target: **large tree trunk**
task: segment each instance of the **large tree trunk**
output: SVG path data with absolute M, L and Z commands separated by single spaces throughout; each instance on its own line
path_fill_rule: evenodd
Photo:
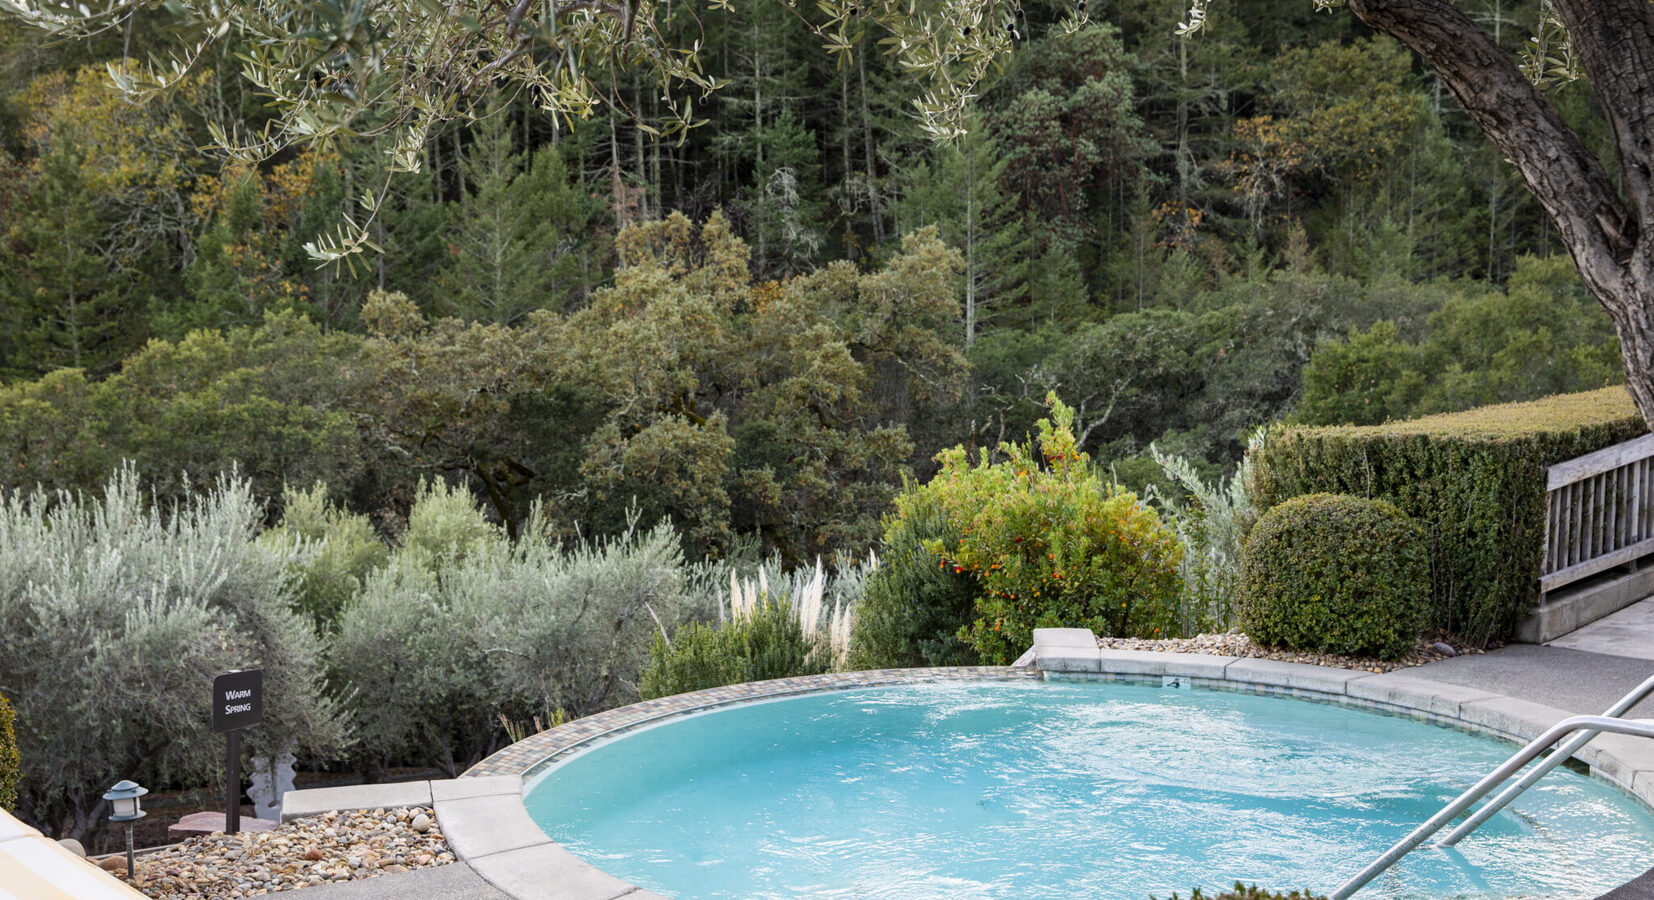
M 1369 25 L 1406 43 L 1438 74 L 1468 114 L 1519 169 L 1531 191 L 1550 214 L 1586 283 L 1613 319 L 1619 338 L 1630 391 L 1645 421 L 1654 429 L 1654 212 L 1654 5 L 1647 0 L 1555 0 L 1593 89 L 1607 115 L 1620 160 L 1619 190 L 1596 158 L 1491 36 L 1447 0 L 1349 0 L 1350 9 Z

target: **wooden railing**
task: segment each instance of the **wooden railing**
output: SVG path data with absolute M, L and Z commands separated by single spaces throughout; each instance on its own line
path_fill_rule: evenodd
M 1641 558 L 1654 553 L 1654 435 L 1648 435 L 1552 466 L 1547 470 L 1548 508 L 1540 589 L 1544 593 L 1619 566 L 1636 563 Z

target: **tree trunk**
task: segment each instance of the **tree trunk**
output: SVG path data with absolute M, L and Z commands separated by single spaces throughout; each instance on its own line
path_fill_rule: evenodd
M 875 244 L 882 244 L 885 239 L 885 232 L 879 182 L 876 177 L 877 169 L 875 143 L 868 94 L 866 62 L 866 53 L 857 54 L 859 94 L 861 119 L 863 134 L 866 178 Z
M 1466 112 L 1519 170 L 1530 190 L 1549 213 L 1586 284 L 1611 316 L 1618 335 L 1631 393 L 1645 421 L 1654 429 L 1654 216 L 1654 7 L 1646 0 L 1554 0 L 1609 124 L 1619 153 L 1621 195 L 1598 160 L 1486 31 L 1446 0 L 1348 0 L 1352 11 L 1371 26 L 1403 41 L 1437 72 Z

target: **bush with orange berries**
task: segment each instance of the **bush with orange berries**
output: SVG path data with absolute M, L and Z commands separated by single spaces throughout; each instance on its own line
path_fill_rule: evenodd
M 942 569 L 973 576 L 979 587 L 974 619 L 959 634 L 990 663 L 1008 663 L 1031 645 L 1034 627 L 1084 627 L 1106 636 L 1171 637 L 1184 621 L 1179 563 L 1183 549 L 1173 533 L 1151 508 L 1098 475 L 1078 449 L 1073 429 L 1074 411 L 1050 395 L 1051 418 L 1039 420 L 1037 441 L 1001 444 L 1002 461 L 992 462 L 985 452 L 974 464 L 962 447 L 939 454 L 942 470 L 928 486 L 959 534 L 951 547 L 936 539 L 926 544 Z

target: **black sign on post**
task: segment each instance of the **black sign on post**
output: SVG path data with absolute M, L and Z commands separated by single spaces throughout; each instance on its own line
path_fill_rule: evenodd
M 262 715 L 262 670 L 233 671 L 214 678 L 212 717 L 214 731 L 227 734 L 227 770 L 225 834 L 239 833 L 240 805 L 240 730 L 260 723 Z

